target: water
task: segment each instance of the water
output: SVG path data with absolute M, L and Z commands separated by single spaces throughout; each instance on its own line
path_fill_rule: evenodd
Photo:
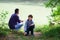
M 43 6 L 32 4 L 34 5 L 29 4 L 31 5 L 28 4 L 20 3 L 0 3 L 0 14 L 2 10 L 5 10 L 9 12 L 9 14 L 7 16 L 6 20 L 5 20 L 7 23 L 10 17 L 14 12 L 15 8 L 19 8 L 20 9 L 19 13 L 20 12 L 19 16 L 21 17 L 19 18 L 25 21 L 26 20 L 28 15 L 31 14 L 32 14 L 34 18 L 33 19 L 36 24 L 40 25 L 44 24 L 48 24 L 48 21 L 47 16 L 49 16 L 51 11 L 50 8 L 46 8 Z

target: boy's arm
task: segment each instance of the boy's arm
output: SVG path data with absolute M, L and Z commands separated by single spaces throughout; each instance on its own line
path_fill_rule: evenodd
M 33 20 L 32 23 L 30 26 L 35 25 Z
M 33 20 L 32 23 L 30 26 L 33 28 L 35 28 L 35 25 Z
M 27 21 L 25 22 L 24 31 L 28 30 L 27 29 Z

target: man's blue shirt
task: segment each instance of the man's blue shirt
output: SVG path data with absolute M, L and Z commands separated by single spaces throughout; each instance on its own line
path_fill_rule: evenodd
M 12 14 L 11 19 L 10 17 L 9 23 L 8 23 L 10 28 L 13 29 L 14 29 L 16 24 L 18 23 L 16 22 L 20 23 L 19 16 L 16 15 L 18 14 Z

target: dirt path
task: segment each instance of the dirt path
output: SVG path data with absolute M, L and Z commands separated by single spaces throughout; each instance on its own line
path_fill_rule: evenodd
M 22 40 L 24 38 L 25 39 L 27 40 L 30 39 L 29 38 L 33 38 L 30 36 L 28 36 L 28 38 L 28 39 L 27 39 L 25 38 L 27 38 L 26 36 L 23 36 L 25 35 L 21 33 L 19 34 L 18 32 L 18 35 L 11 33 L 6 37 L 6 40 Z M 41 36 L 42 34 L 39 32 L 34 32 L 35 37 L 34 35 L 35 39 L 36 38 Z M 1 38 L 1 40 L 2 40 L 2 39 Z M 5 40 L 5 39 L 4 38 L 4 40 Z

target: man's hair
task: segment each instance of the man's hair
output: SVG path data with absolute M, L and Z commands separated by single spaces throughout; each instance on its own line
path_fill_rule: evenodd
M 29 15 L 27 16 L 33 18 L 33 16 L 31 15 Z
M 17 14 L 19 10 L 17 7 L 15 10 L 15 14 Z

